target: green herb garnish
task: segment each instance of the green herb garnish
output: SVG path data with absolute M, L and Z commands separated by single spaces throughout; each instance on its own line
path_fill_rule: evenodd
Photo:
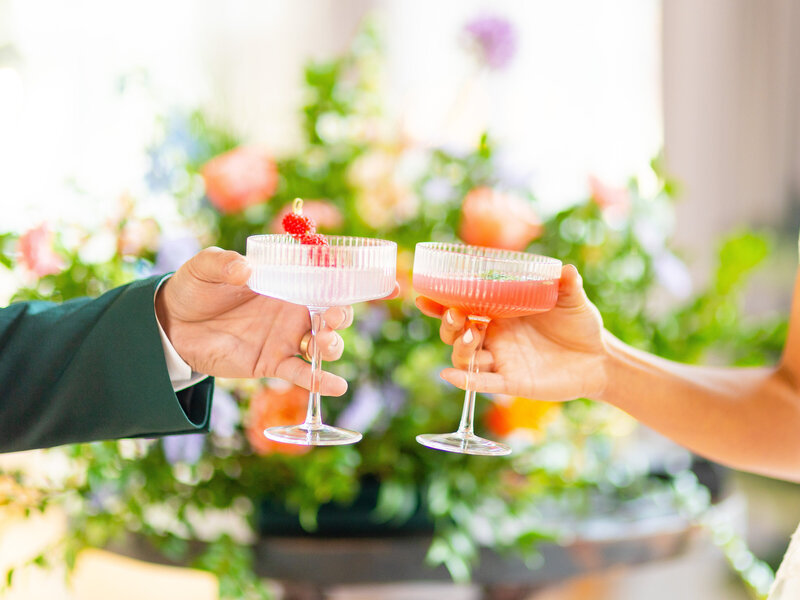
M 479 277 L 484 280 L 504 281 L 517 280 L 521 280 L 524 278 L 519 276 L 510 275 L 500 272 L 493 270 L 491 270 L 483 274 Z

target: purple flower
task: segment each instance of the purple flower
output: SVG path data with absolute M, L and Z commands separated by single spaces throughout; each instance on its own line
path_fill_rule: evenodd
M 372 429 L 379 432 L 384 430 L 388 427 L 390 419 L 402 410 L 407 401 L 407 391 L 398 385 L 391 383 L 378 387 L 372 382 L 365 382 L 358 387 L 351 402 L 340 415 L 336 425 L 346 428 L 364 432 Z
M 430 179 L 423 185 L 422 194 L 427 200 L 433 204 L 442 204 L 447 202 L 454 198 L 456 194 L 456 190 L 450 180 L 444 177 L 435 177 Z
M 507 19 L 494 16 L 482 16 L 467 23 L 464 28 L 464 32 L 468 35 L 471 43 L 476 49 L 481 60 L 491 69 L 502 69 L 509 65 L 515 54 L 517 45 L 516 31 Z
M 338 426 L 363 432 L 367 431 L 381 411 L 382 405 L 381 391 L 371 382 L 365 382 L 359 386 L 354 394 L 351 402 L 340 415 L 337 421 Z
M 365 314 L 359 316 L 356 322 L 356 327 L 359 332 L 370 337 L 375 337 L 380 332 L 384 322 L 389 318 L 389 311 L 381 304 L 367 305 Z
M 653 265 L 657 279 L 662 286 L 669 291 L 672 295 L 681 300 L 685 300 L 691 295 L 692 289 L 692 279 L 688 269 L 682 261 L 672 253 L 666 251 L 654 258 Z
M 390 416 L 394 416 L 400 412 L 406 404 L 407 398 L 407 390 L 404 388 L 393 383 L 390 383 L 382 387 L 381 392 L 384 400 L 385 410 Z
M 117 486 L 107 482 L 103 482 L 98 485 L 93 487 L 88 499 L 90 510 L 96 514 L 102 513 L 110 511 L 114 503 L 117 499 L 119 495 Z
M 162 439 L 163 448 L 166 459 L 171 464 L 175 464 L 180 462 L 192 465 L 197 463 L 202 455 L 205 439 L 205 434 L 186 434 L 182 435 L 177 435 L 167 436 Z
M 494 159 L 495 173 L 497 178 L 506 188 L 520 190 L 531 189 L 535 173 L 531 165 L 529 160 L 524 157 L 524 153 L 518 152 L 511 152 L 507 150 L 500 150 L 495 153 Z
M 218 436 L 228 438 L 233 437 L 236 427 L 240 420 L 240 414 L 239 407 L 232 395 L 224 389 L 217 387 L 214 391 L 210 420 L 210 431 Z
M 185 262 L 194 256 L 200 249 L 200 244 L 196 238 L 188 234 L 179 236 L 164 238 L 160 245 L 155 264 L 152 271 L 153 274 L 162 274 L 175 271 Z

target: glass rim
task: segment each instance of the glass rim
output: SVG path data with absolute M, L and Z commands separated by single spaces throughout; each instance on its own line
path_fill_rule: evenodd
M 368 241 L 368 244 L 347 246 L 343 245 L 329 246 L 321 246 L 309 244 L 302 244 L 292 236 L 284 233 L 285 234 L 256 234 L 247 237 L 247 241 L 266 246 L 265 242 L 275 242 L 271 244 L 276 246 L 284 242 L 287 247 L 326 248 L 339 250 L 344 249 L 351 251 L 357 251 L 374 249 L 379 248 L 388 248 L 397 247 L 397 243 L 393 241 L 380 238 L 375 238 L 359 236 L 343 236 L 322 234 L 326 240 L 345 240 Z
M 486 260 L 511 263 L 536 263 L 547 266 L 559 266 L 563 265 L 561 260 L 553 257 L 521 251 L 466 244 L 455 242 L 442 242 L 429 241 L 425 242 L 418 242 L 415 247 L 415 250 L 420 247 L 425 250 L 431 250 L 447 254 L 470 257 L 480 260 Z M 472 254 L 465 252 L 461 252 L 457 249 L 472 249 L 494 253 L 503 253 L 513 256 L 509 257 L 493 256 L 489 254 Z

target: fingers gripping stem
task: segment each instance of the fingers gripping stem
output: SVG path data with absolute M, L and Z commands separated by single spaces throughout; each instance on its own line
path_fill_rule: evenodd
M 311 357 L 311 380 L 308 409 L 305 424 L 308 428 L 312 430 L 321 428 L 322 424 L 321 411 L 320 384 L 322 376 L 322 365 L 320 349 L 316 339 L 317 335 L 325 327 L 324 314 L 324 309 L 313 308 L 309 308 L 311 323 L 312 342 L 309 344 Z
M 470 358 L 466 384 L 466 390 L 465 399 L 460 422 L 458 432 L 472 434 L 474 427 L 474 419 L 475 397 L 476 393 L 474 388 L 475 378 L 479 371 L 479 362 L 477 359 L 479 353 L 482 349 L 486 331 L 490 322 L 489 318 L 470 315 L 468 318 L 468 327 L 473 330 L 478 337 L 477 343 L 475 349 Z

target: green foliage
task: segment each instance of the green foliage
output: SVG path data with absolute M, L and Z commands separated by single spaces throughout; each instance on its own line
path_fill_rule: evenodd
M 269 600 L 273 597 L 268 586 L 253 573 L 253 559 L 252 550 L 238 543 L 227 536 L 223 537 L 208 545 L 204 552 L 192 562 L 193 567 L 218 574 L 220 582 L 220 597 L 224 599 L 239 600 Z

